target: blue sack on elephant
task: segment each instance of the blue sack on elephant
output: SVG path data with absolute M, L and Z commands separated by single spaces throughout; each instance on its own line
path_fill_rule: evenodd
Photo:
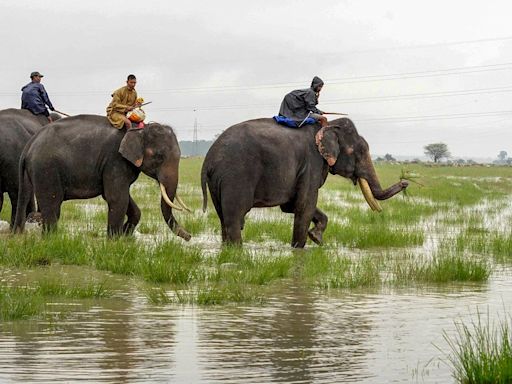
M 290 118 L 281 115 L 277 115 L 272 118 L 279 124 L 287 126 L 293 128 L 298 128 L 306 124 L 313 124 L 317 121 L 313 118 L 309 117 L 307 118 L 299 124 L 294 120 Z

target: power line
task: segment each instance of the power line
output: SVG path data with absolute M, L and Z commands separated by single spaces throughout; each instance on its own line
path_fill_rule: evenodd
M 512 36 L 505 36 L 503 37 L 485 38 L 481 39 L 469 40 L 446 42 L 430 43 L 413 45 L 405 46 L 396 46 L 365 49 L 347 51 L 341 52 L 336 52 L 330 54 L 335 55 L 344 54 L 342 55 L 351 54 L 365 53 L 402 50 L 421 49 L 442 46 L 464 45 L 493 42 L 512 40 Z
M 421 71 L 389 74 L 371 75 L 330 79 L 326 79 L 324 83 L 334 85 L 359 83 L 381 81 L 398 80 L 427 77 L 448 76 L 483 72 L 507 70 L 512 68 L 512 62 L 494 64 L 459 67 Z M 215 86 L 179 88 L 155 89 L 146 89 L 142 92 L 148 94 L 168 93 L 207 92 L 236 91 L 282 88 L 303 85 L 304 82 L 290 82 L 286 83 L 274 83 L 255 85 L 237 85 Z M 105 91 L 76 91 L 63 93 L 59 92 L 53 92 L 52 95 L 61 96 L 73 96 L 96 95 L 98 94 L 105 95 L 109 93 Z M 19 95 L 19 92 L 0 92 L 0 95 Z
M 511 86 L 488 88 L 461 90 L 455 90 L 439 92 L 430 92 L 380 96 L 357 97 L 353 98 L 335 99 L 328 99 L 321 102 L 322 105 L 337 104 L 341 103 L 348 104 L 354 104 L 372 102 L 379 102 L 416 99 L 461 96 L 465 96 L 479 94 L 512 92 L 512 84 Z M 276 104 L 241 104 L 239 105 L 224 105 L 197 107 L 192 109 L 196 110 L 206 111 L 211 110 L 223 110 L 265 108 L 276 108 Z M 191 111 L 192 107 L 170 107 L 168 108 L 153 108 L 154 111 Z
M 476 117 L 500 116 L 512 114 L 512 110 L 506 110 L 502 111 L 476 112 L 468 113 L 446 114 L 434 115 L 412 116 L 383 117 L 377 118 L 357 119 L 358 122 L 366 122 L 389 121 L 402 121 L 406 122 L 413 121 L 436 120 L 453 119 L 458 119 Z

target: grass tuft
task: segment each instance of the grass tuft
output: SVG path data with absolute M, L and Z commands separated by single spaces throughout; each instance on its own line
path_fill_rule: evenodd
M 447 357 L 452 366 L 454 378 L 460 383 L 490 383 L 503 384 L 512 382 L 512 339 L 511 328 L 512 324 L 510 315 L 504 319 L 499 319 L 497 323 L 490 321 L 488 313 L 482 320 L 482 316 L 479 312 L 476 321 L 471 321 L 469 325 L 462 322 L 455 323 L 457 335 L 452 338 L 444 332 L 444 337 L 453 353 Z

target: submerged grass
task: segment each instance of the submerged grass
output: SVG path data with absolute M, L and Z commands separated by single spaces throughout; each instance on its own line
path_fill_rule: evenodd
M 440 250 L 432 259 L 422 260 L 414 260 L 412 257 L 407 260 L 396 260 L 392 269 L 395 284 L 402 285 L 416 282 L 421 283 L 434 283 L 436 284 L 454 282 L 478 282 L 487 281 L 491 272 L 491 268 L 488 262 L 465 257 L 459 254 L 451 254 Z
M 334 241 L 347 247 L 365 249 L 379 247 L 385 248 L 396 247 L 411 247 L 421 245 L 424 240 L 424 233 L 418 229 L 400 230 L 395 228 L 391 228 L 377 224 L 365 225 L 358 226 L 349 224 L 345 225 L 341 225 L 337 223 L 330 223 L 326 231 L 325 237 L 325 241 L 329 243 Z
M 471 321 L 469 325 L 462 322 L 455 323 L 457 335 L 451 338 L 445 331 L 444 336 L 452 353 L 448 358 L 453 370 L 453 375 L 457 382 L 462 384 L 477 383 L 492 383 L 503 384 L 512 382 L 512 337 L 511 328 L 512 324 L 510 315 L 491 323 L 488 312 L 484 319 L 482 314 L 478 313 L 476 320 Z
M 369 256 L 358 259 L 352 259 L 347 257 L 339 256 L 321 250 L 317 250 L 300 258 L 297 271 L 297 276 L 308 282 L 312 286 L 324 289 L 345 288 L 367 288 L 380 286 L 382 282 L 381 275 L 382 266 L 381 259 Z
M 161 217 L 159 188 L 154 180 L 142 175 L 130 190 L 142 213 L 138 236 L 108 240 L 105 235 L 107 208 L 102 198 L 64 202 L 58 231 L 49 235 L 31 234 L 20 236 L 5 235 L 0 245 L 0 266 L 35 269 L 53 265 L 68 264 L 86 266 L 146 281 L 154 287 L 145 293 L 151 303 L 193 303 L 206 305 L 231 302 L 260 302 L 271 286 L 293 279 L 302 284 L 323 289 L 377 287 L 386 284 L 439 284 L 460 281 L 486 281 L 492 268 L 484 255 L 493 255 L 496 260 L 512 261 L 512 234 L 500 234 L 488 230 L 484 224 L 490 209 L 495 216 L 500 208 L 499 201 L 488 209 L 472 210 L 473 205 L 503 197 L 512 188 L 512 170 L 507 167 L 475 167 L 459 168 L 410 165 L 410 171 L 421 176 L 421 185 L 411 184 L 408 197 L 397 196 L 381 203 L 384 209 L 382 215 L 371 212 L 357 188 L 341 177 L 331 175 L 321 190 L 318 205 L 330 218 L 324 237 L 325 248 L 320 248 L 309 241 L 305 252 L 291 252 L 289 245 L 292 235 L 293 215 L 282 213 L 279 208 L 255 210 L 247 217 L 242 234 L 246 247 L 223 247 L 212 255 L 211 249 L 206 252 L 192 242 L 188 245 L 173 236 Z M 202 201 L 199 179 L 202 158 L 182 159 L 178 192 L 195 213 L 174 212 L 176 219 L 194 236 L 215 233 L 217 238 L 213 250 L 220 244 L 220 223 L 211 203 L 206 214 L 200 212 Z M 422 246 L 430 229 L 425 222 L 461 229 L 451 248 L 425 255 L 400 259 L 405 250 Z M 383 187 L 398 181 L 403 166 L 377 164 L 376 169 Z M 89 287 L 91 297 L 102 297 L 101 288 Z M 10 208 L 7 200 L 0 217 L 7 221 Z M 66 289 L 46 282 L 46 292 Z M 375 256 L 375 252 L 387 252 L 395 255 L 388 259 Z M 352 254 L 340 256 L 338 244 Z
M 97 282 L 89 281 L 70 284 L 63 281 L 63 278 L 58 278 L 54 277 L 41 279 L 26 285 L 12 286 L 0 285 L 0 320 L 7 321 L 26 319 L 41 315 L 46 312 L 46 303 L 50 300 L 56 298 L 73 300 L 76 299 L 100 299 L 112 296 L 112 291 L 108 288 L 106 282 Z
M 512 262 L 512 233 L 501 233 L 494 231 L 490 233 L 488 230 L 475 231 L 470 229 L 459 235 L 456 240 L 456 249 L 460 252 L 470 252 L 483 255 L 489 255 L 499 262 L 508 264 Z
M 31 290 L 23 287 L 10 287 L 0 286 L 0 320 L 5 321 L 19 320 L 33 317 L 43 312 L 45 301 L 43 296 L 34 294 Z

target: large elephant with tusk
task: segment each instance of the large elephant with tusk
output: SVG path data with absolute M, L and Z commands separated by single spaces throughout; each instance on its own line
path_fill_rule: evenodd
M 321 129 L 319 125 L 308 125 L 298 129 L 290 129 L 279 125 L 272 119 L 259 119 L 247 121 L 233 126 L 223 132 L 208 151 L 202 168 L 201 181 L 203 193 L 203 211 L 207 204 L 207 185 L 217 213 L 220 219 L 223 243 L 241 243 L 241 234 L 246 213 L 253 207 L 265 207 L 280 206 L 283 212 L 294 213 L 292 247 L 304 248 L 308 235 L 316 244 L 322 244 L 323 233 L 327 225 L 328 218 L 317 206 L 318 190 L 325 182 L 328 172 L 348 178 L 359 184 L 366 200 L 373 210 L 380 211 L 381 207 L 377 201 L 387 199 L 406 188 L 408 184 L 403 180 L 385 190 L 381 187 L 371 159 L 367 142 L 358 133 L 352 121 L 348 117 L 330 121 L 330 126 Z
M 161 190 L 161 210 L 165 221 L 173 232 L 186 240 L 190 239 L 190 234 L 179 225 L 173 215 L 172 209 L 179 210 L 188 210 L 184 203 L 176 196 L 180 155 L 180 149 L 175 135 L 171 127 L 156 123 L 150 123 L 142 129 L 120 130 L 112 128 L 106 117 L 91 115 L 77 115 L 50 124 L 33 136 L 26 146 L 20 158 L 20 189 L 18 199 L 18 209 L 13 230 L 17 232 L 23 232 L 25 221 L 25 211 L 34 192 L 41 213 L 44 231 L 48 231 L 55 227 L 60 215 L 61 203 L 66 200 L 92 198 L 101 195 L 108 203 L 108 235 L 112 236 L 132 233 L 141 216 L 140 210 L 130 195 L 130 186 L 138 177 L 141 171 L 159 182 Z

